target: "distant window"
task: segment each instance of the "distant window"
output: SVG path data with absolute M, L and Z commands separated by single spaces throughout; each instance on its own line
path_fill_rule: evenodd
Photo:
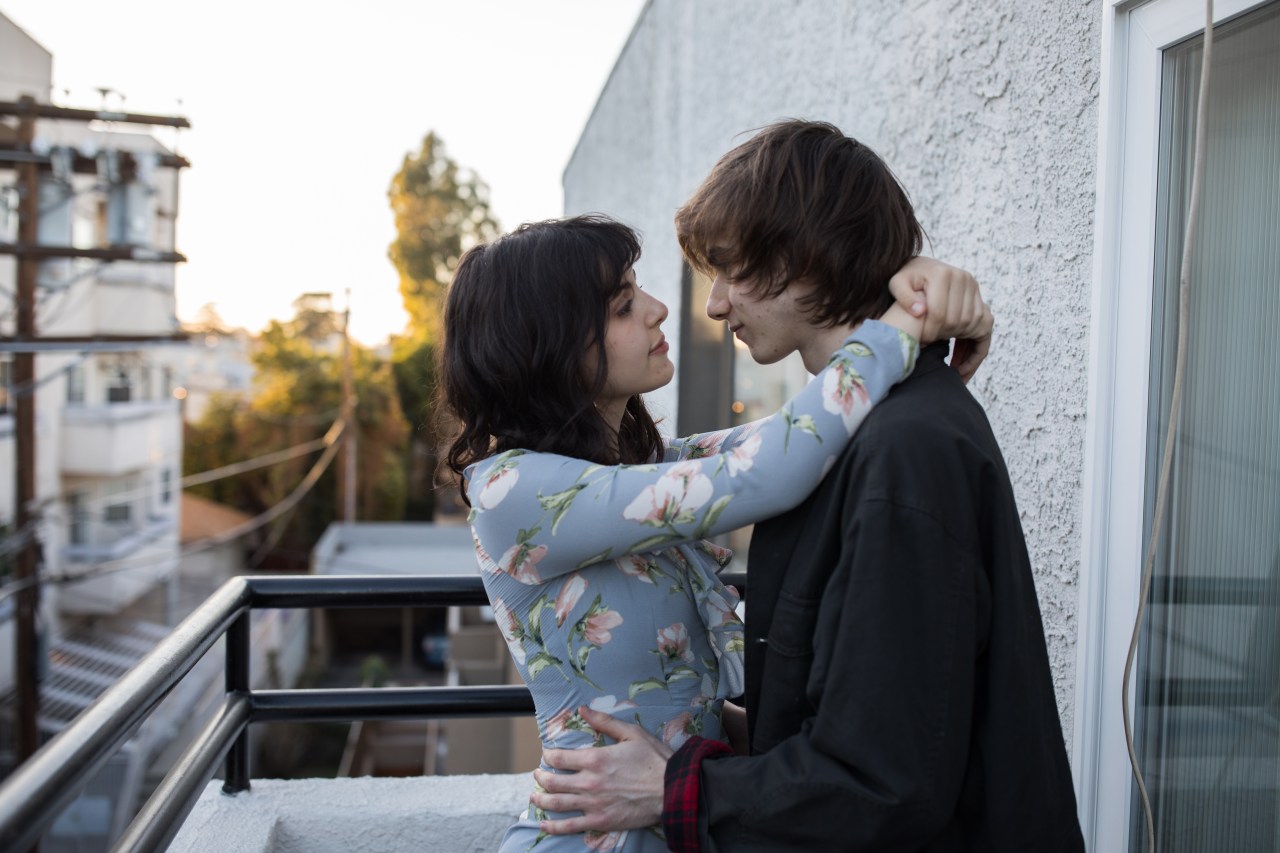
M 77 492 L 69 495 L 67 500 L 68 512 L 68 539 L 71 545 L 85 545 L 88 541 L 89 518 L 87 508 L 87 495 L 83 492 Z
M 125 370 L 121 369 L 116 371 L 107 389 L 107 402 L 112 403 L 119 403 L 130 402 L 133 395 L 131 379 Z
M 161 471 L 161 504 L 166 506 L 170 504 L 172 497 L 172 469 L 166 468 Z
M 139 500 L 139 479 L 136 474 L 110 480 L 105 486 L 103 492 L 103 519 L 107 524 L 120 525 L 129 525 L 134 519 L 133 505 Z
M 82 404 L 85 400 L 85 372 L 82 365 L 78 365 L 69 369 L 66 374 L 67 381 L 66 388 L 66 402 L 74 404 Z

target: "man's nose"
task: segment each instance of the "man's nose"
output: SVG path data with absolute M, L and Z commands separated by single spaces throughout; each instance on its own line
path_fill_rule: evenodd
M 718 273 L 713 280 L 707 301 L 706 312 L 713 320 L 727 320 L 729 312 L 728 288 L 724 275 Z

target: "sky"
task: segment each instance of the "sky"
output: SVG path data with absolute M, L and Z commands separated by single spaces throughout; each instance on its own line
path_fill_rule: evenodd
M 405 326 L 395 272 L 385 254 L 395 230 L 385 191 L 403 159 L 432 129 L 442 138 L 451 157 L 489 183 L 492 209 L 504 228 L 562 214 L 561 174 L 645 0 L 368 0 L 361 4 L 305 0 L 0 0 L 0 10 L 53 54 L 54 101 L 64 106 L 97 107 L 104 101 L 98 87 L 111 87 L 110 104 L 130 111 L 185 115 L 193 129 L 155 133 L 193 163 L 181 176 L 177 247 L 189 260 L 177 269 L 178 317 L 190 320 L 203 305 L 212 302 L 226 323 L 258 331 L 270 320 L 293 316 L 293 300 L 303 292 L 332 292 L 340 310 L 349 287 L 352 336 L 370 346 Z

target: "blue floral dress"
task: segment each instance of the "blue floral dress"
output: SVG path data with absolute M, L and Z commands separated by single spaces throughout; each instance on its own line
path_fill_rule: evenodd
M 716 573 L 733 555 L 704 539 L 775 515 L 796 506 L 815 488 L 873 404 L 911 371 L 918 350 L 914 338 L 876 321 L 867 321 L 835 352 L 826 368 L 776 414 L 740 427 L 671 441 L 660 463 L 604 466 L 553 454 L 511 450 L 478 462 L 466 471 L 471 523 L 480 570 L 502 635 L 534 699 L 541 740 L 547 748 L 584 748 L 605 743 L 576 711 L 583 704 L 639 725 L 676 749 L 692 734 L 721 739 L 720 704 L 743 691 L 743 637 L 736 590 L 721 583 Z M 501 851 L 666 851 L 660 828 L 567 836 L 542 835 L 537 820 L 569 816 L 530 807 L 507 833 Z

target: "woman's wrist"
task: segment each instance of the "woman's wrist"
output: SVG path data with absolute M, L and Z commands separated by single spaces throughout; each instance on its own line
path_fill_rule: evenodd
M 879 321 L 910 335 L 922 345 L 930 342 L 922 339 L 924 323 L 922 318 L 915 317 L 899 304 L 895 302 L 879 319 Z

